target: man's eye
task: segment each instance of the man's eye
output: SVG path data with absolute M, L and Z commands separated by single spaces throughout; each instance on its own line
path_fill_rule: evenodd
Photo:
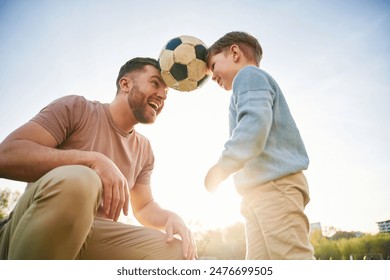
M 159 83 L 156 81 L 152 81 L 153 86 L 157 88 L 159 87 Z

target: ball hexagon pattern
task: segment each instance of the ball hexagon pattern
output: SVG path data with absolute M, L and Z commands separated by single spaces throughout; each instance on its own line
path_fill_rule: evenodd
M 206 63 L 207 49 L 206 45 L 199 39 L 193 36 L 183 35 L 184 36 L 179 36 L 168 41 L 159 54 L 159 62 L 161 69 L 161 75 L 167 86 L 176 90 L 186 92 L 192 91 L 201 87 L 209 78 L 209 74 Z

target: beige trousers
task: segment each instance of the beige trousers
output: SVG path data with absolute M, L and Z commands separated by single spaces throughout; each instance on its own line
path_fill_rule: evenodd
M 304 212 L 304 208 L 309 201 L 308 185 L 304 173 L 300 172 L 267 183 L 259 186 L 247 192 L 243 197 L 241 208 L 241 212 L 245 218 L 245 226 L 247 242 L 247 259 L 278 260 L 307 260 L 314 259 L 314 252 L 309 240 L 309 222 Z
M 177 240 L 167 245 L 165 234 L 157 230 L 144 227 L 129 225 L 102 218 L 95 217 L 102 196 L 102 186 L 100 178 L 93 170 L 86 167 L 77 166 L 63 166 L 50 171 L 36 182 L 28 184 L 27 188 L 19 200 L 9 220 L 0 231 L 0 259 L 121 259 L 183 259 L 181 241 Z

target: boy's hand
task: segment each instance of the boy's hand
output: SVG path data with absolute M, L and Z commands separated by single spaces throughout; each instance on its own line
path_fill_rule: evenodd
M 228 178 L 229 174 L 224 171 L 224 170 L 217 164 L 212 167 L 211 167 L 206 176 L 204 182 L 206 189 L 210 192 L 212 192 L 216 190 L 219 184 Z

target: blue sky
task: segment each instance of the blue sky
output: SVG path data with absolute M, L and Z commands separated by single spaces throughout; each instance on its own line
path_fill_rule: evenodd
M 229 31 L 240 30 L 250 32 L 258 38 L 264 51 L 261 67 L 272 75 L 282 88 L 305 142 L 311 161 L 307 174 L 312 199 L 306 211 L 311 222 L 320 222 L 324 226 L 334 226 L 343 230 L 377 231 L 376 222 L 390 218 L 390 159 L 390 80 L 390 1 L 302 1 L 202 1 L 126 1 L 122 0 L 100 1 L 0 0 L 0 142 L 16 128 L 34 116 L 44 106 L 56 98 L 69 94 L 79 94 L 93 100 L 111 102 L 115 95 L 115 79 L 121 65 L 130 58 L 137 56 L 157 57 L 161 49 L 169 39 L 184 34 L 198 37 L 209 45 Z M 218 158 L 228 133 L 227 112 L 230 93 L 224 91 L 210 81 L 197 92 L 183 93 L 171 90 L 164 110 L 155 124 L 136 128 L 151 139 L 156 158 L 156 167 L 153 177 L 153 186 L 156 199 L 165 207 L 176 211 L 191 223 L 209 226 L 222 226 L 240 220 L 239 200 L 229 179 L 215 195 L 209 195 L 203 188 L 203 179 L 208 169 Z M 23 190 L 24 184 L 0 179 L 0 186 Z

